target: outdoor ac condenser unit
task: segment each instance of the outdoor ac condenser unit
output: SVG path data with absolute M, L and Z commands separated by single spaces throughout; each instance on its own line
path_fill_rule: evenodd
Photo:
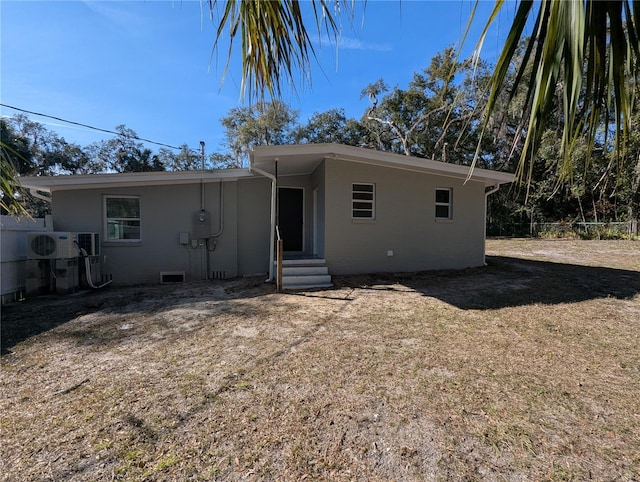
M 79 247 L 85 250 L 88 256 L 100 256 L 100 240 L 99 233 L 91 233 L 83 232 L 81 233 L 76 233 L 77 243 Z
M 27 233 L 27 255 L 28 259 L 68 259 L 78 257 L 79 251 L 74 233 L 66 232 L 35 232 L 33 233 Z

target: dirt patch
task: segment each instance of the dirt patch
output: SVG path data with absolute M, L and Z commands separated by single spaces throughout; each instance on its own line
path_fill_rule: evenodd
M 120 288 L 63 298 L 52 297 L 2 308 L 1 480 L 626 480 L 640 480 L 640 351 L 640 242 L 488 241 L 488 267 L 452 272 L 339 277 L 331 290 L 279 294 L 259 279 Z

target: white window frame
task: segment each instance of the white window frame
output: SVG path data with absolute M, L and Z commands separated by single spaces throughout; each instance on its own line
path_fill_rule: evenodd
M 435 213 L 435 220 L 453 220 L 453 188 L 449 187 L 446 188 L 442 187 L 437 187 L 435 190 L 435 198 L 434 196 L 435 205 L 434 209 Z M 443 191 L 448 193 L 448 202 L 438 201 L 438 193 Z M 447 216 L 438 216 L 438 207 L 447 207 Z
M 376 189 L 374 183 L 366 182 L 353 182 L 352 185 L 351 213 L 352 219 L 356 221 L 363 220 L 375 220 L 375 205 Z M 355 216 L 355 211 L 364 212 L 371 212 L 370 216 Z M 355 186 L 370 186 L 372 190 L 357 190 Z M 369 205 L 371 207 L 364 207 L 360 206 L 356 209 L 356 203 Z M 371 193 L 371 199 L 362 199 L 363 195 L 367 195 Z
M 142 239 L 141 207 L 141 196 L 131 195 L 103 195 L 103 228 L 104 232 L 103 237 L 105 243 L 139 243 Z M 137 218 L 131 217 L 108 217 L 108 199 L 138 199 L 138 207 L 139 215 Z M 126 239 L 122 238 L 113 238 L 109 237 L 109 223 L 111 220 L 118 221 L 138 221 L 138 237 Z

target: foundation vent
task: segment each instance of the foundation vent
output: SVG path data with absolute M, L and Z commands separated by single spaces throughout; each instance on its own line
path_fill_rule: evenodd
M 185 283 L 185 271 L 164 271 L 160 273 L 160 284 L 173 283 Z
M 220 270 L 218 271 L 213 271 L 212 274 L 212 279 L 226 279 L 226 273 L 224 270 Z

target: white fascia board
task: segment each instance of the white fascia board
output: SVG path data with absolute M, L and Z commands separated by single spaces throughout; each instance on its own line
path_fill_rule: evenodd
M 273 161 L 277 157 L 280 161 L 293 160 L 302 157 L 317 156 L 321 159 L 339 159 L 352 162 L 359 162 L 367 164 L 428 173 L 470 180 L 490 185 L 509 183 L 514 181 L 514 175 L 509 173 L 478 168 L 474 168 L 427 159 L 338 144 L 301 144 L 297 145 L 271 146 L 258 146 L 251 153 L 252 162 L 256 163 Z
M 472 169 L 468 166 L 463 166 L 425 159 L 406 156 L 399 156 L 407 159 L 392 159 L 354 158 L 338 156 L 335 158 L 348 161 L 364 163 L 378 166 L 431 174 L 459 179 L 463 179 L 475 182 L 481 182 L 487 185 L 510 183 L 514 181 L 514 175 L 508 173 L 477 168 Z
M 205 171 L 154 172 L 134 173 L 112 173 L 77 175 L 19 177 L 20 184 L 27 189 L 34 189 L 45 192 L 64 190 L 116 187 L 127 187 L 184 184 L 204 181 L 205 183 L 227 181 L 231 181 L 246 177 L 254 177 L 247 169 L 227 169 L 229 170 Z
M 469 166 L 465 166 L 427 159 L 380 151 L 371 150 L 348 146 L 337 146 L 344 149 L 347 156 L 343 159 L 353 161 L 414 171 L 430 173 L 434 174 L 483 182 L 487 185 L 507 183 L 513 182 L 515 176 L 509 173 L 478 168 L 471 169 Z M 342 157 L 339 152 L 337 157 Z

